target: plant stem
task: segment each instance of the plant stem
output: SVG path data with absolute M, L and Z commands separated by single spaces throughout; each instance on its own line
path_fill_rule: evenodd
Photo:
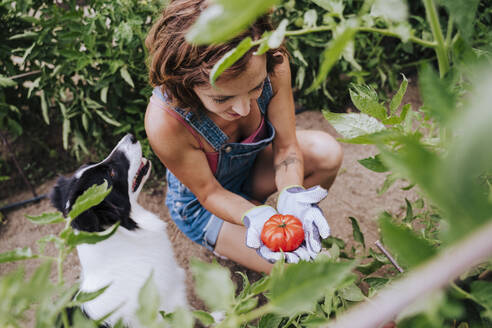
M 240 316 L 239 317 L 240 324 L 249 322 L 266 314 L 272 311 L 273 308 L 270 303 L 268 303 L 264 305 L 251 311 Z
M 453 20 L 451 16 L 448 21 L 448 24 L 446 32 L 446 37 L 445 44 L 449 47 L 451 42 L 453 27 Z
M 368 27 L 360 27 L 356 30 L 362 32 L 369 32 L 378 33 L 387 36 L 399 38 L 401 37 L 396 33 L 388 29 L 384 29 Z M 435 48 L 439 45 L 435 42 L 428 41 L 412 36 L 410 36 L 409 41 L 411 41 L 417 44 L 421 45 L 425 47 Z
M 285 36 L 295 36 L 307 34 L 316 32 L 320 32 L 329 31 L 333 30 L 333 26 L 323 25 L 321 26 L 311 28 L 307 28 L 293 31 L 286 31 Z
M 434 48 L 437 56 L 440 75 L 441 78 L 448 72 L 449 68 L 449 61 L 446 44 L 444 38 L 440 25 L 435 5 L 433 0 L 423 0 L 426 12 L 427 19 L 430 25 L 431 29 L 434 39 L 437 43 L 437 46 Z
M 70 327 L 67 313 L 66 309 L 65 309 L 63 310 L 62 311 L 62 319 L 64 326 L 64 328 L 68 328 Z
M 287 31 L 284 36 L 297 36 L 317 32 L 322 32 L 329 31 L 333 30 L 333 26 L 323 25 L 318 27 L 302 29 L 293 31 Z M 369 27 L 358 27 L 355 32 L 369 32 L 378 33 L 387 36 L 399 38 L 401 37 L 398 34 L 388 29 L 375 28 Z M 409 39 L 409 40 L 425 47 L 435 48 L 437 45 L 437 43 L 428 41 L 412 36 Z

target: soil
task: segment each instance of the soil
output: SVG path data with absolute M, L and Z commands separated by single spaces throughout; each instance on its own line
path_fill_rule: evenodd
M 330 225 L 333 236 L 343 239 L 349 246 L 354 243 L 351 223 L 348 217 L 354 217 L 358 220 L 367 245 L 377 251 L 374 242 L 380 238 L 376 218 L 384 210 L 401 215 L 404 211 L 405 198 L 415 200 L 418 196 L 414 190 L 406 191 L 401 188 L 408 185 L 404 182 L 397 182 L 385 193 L 379 196 L 377 192 L 382 185 L 386 174 L 371 172 L 356 161 L 377 154 L 377 150 L 374 146 L 343 144 L 344 160 L 338 176 L 327 197 L 320 204 Z M 246 273 L 251 281 L 259 279 L 260 275 L 230 261 L 218 258 L 199 245 L 193 243 L 183 235 L 172 221 L 164 204 L 165 193 L 162 187 L 152 189 L 148 188 L 141 193 L 139 201 L 145 208 L 157 214 L 168 223 L 168 233 L 174 248 L 175 255 L 180 265 L 186 270 L 189 302 L 195 308 L 204 309 L 204 305 L 193 291 L 193 282 L 189 268 L 190 258 L 197 258 L 207 262 L 216 261 L 231 270 L 231 275 L 237 286 L 240 287 L 242 278 L 235 272 L 240 271 Z M 38 215 L 45 212 L 54 212 L 53 208 L 46 198 L 39 202 L 10 211 L 2 219 L 0 215 L 0 253 L 19 247 L 27 246 L 36 251 L 37 247 L 36 241 L 45 235 L 58 233 L 63 225 L 52 225 L 36 226 L 26 219 L 25 215 Z M 319 111 L 306 111 L 297 115 L 297 129 L 324 130 L 338 137 L 336 132 Z M 70 284 L 78 279 L 80 268 L 76 252 L 69 255 L 64 265 L 65 280 Z M 414 108 L 421 105 L 417 87 L 411 82 L 402 103 L 412 103 Z M 31 198 L 32 194 L 28 192 L 14 194 L 3 202 L 10 203 Z M 56 180 L 52 179 L 36 187 L 36 191 L 40 194 L 49 192 Z M 0 276 L 14 270 L 20 264 L 2 263 L 0 267 Z M 40 264 L 33 260 L 22 262 L 28 275 Z M 48 248 L 47 253 L 55 254 L 55 248 Z M 275 194 L 268 200 L 272 203 L 275 199 Z M 53 279 L 57 278 L 53 272 Z

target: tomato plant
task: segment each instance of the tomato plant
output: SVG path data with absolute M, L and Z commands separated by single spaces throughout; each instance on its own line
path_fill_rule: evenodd
M 298 248 L 304 239 L 304 232 L 301 221 L 294 216 L 290 215 L 275 214 L 264 225 L 261 235 L 261 240 L 267 247 L 273 251 L 280 251 L 289 252 Z

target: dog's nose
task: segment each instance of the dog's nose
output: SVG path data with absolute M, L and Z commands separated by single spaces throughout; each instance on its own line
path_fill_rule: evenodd
M 138 141 L 134 135 L 132 134 L 128 134 L 127 136 L 129 137 L 131 142 L 134 143 L 136 143 Z

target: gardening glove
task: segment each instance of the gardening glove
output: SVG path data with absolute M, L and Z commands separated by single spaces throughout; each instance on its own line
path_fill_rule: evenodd
M 294 215 L 302 221 L 305 234 L 306 249 L 313 260 L 321 250 L 321 238 L 327 238 L 330 234 L 330 228 L 321 210 L 316 204 L 327 196 L 328 191 L 320 186 L 317 186 L 306 189 L 301 186 L 291 186 L 283 189 L 279 195 L 277 203 L 277 208 L 280 214 L 286 215 L 287 214 Z
M 261 240 L 261 234 L 264 224 L 269 218 L 278 213 L 273 207 L 265 205 L 260 206 L 257 206 L 247 211 L 243 216 L 242 220 L 247 229 L 246 236 L 246 245 L 251 248 L 256 249 L 258 254 L 269 262 L 273 263 L 281 259 L 283 254 L 287 263 L 297 263 L 300 259 L 309 260 L 310 257 L 304 245 L 292 252 L 276 252 L 272 251 L 266 246 L 265 246 Z
M 303 242 L 296 250 L 289 252 L 275 252 L 269 249 L 266 245 L 262 245 L 259 249 L 258 252 L 262 257 L 266 259 L 270 262 L 273 263 L 284 258 L 286 263 L 297 263 L 301 260 L 308 261 L 312 258 L 311 257 L 307 249 L 305 244 Z

